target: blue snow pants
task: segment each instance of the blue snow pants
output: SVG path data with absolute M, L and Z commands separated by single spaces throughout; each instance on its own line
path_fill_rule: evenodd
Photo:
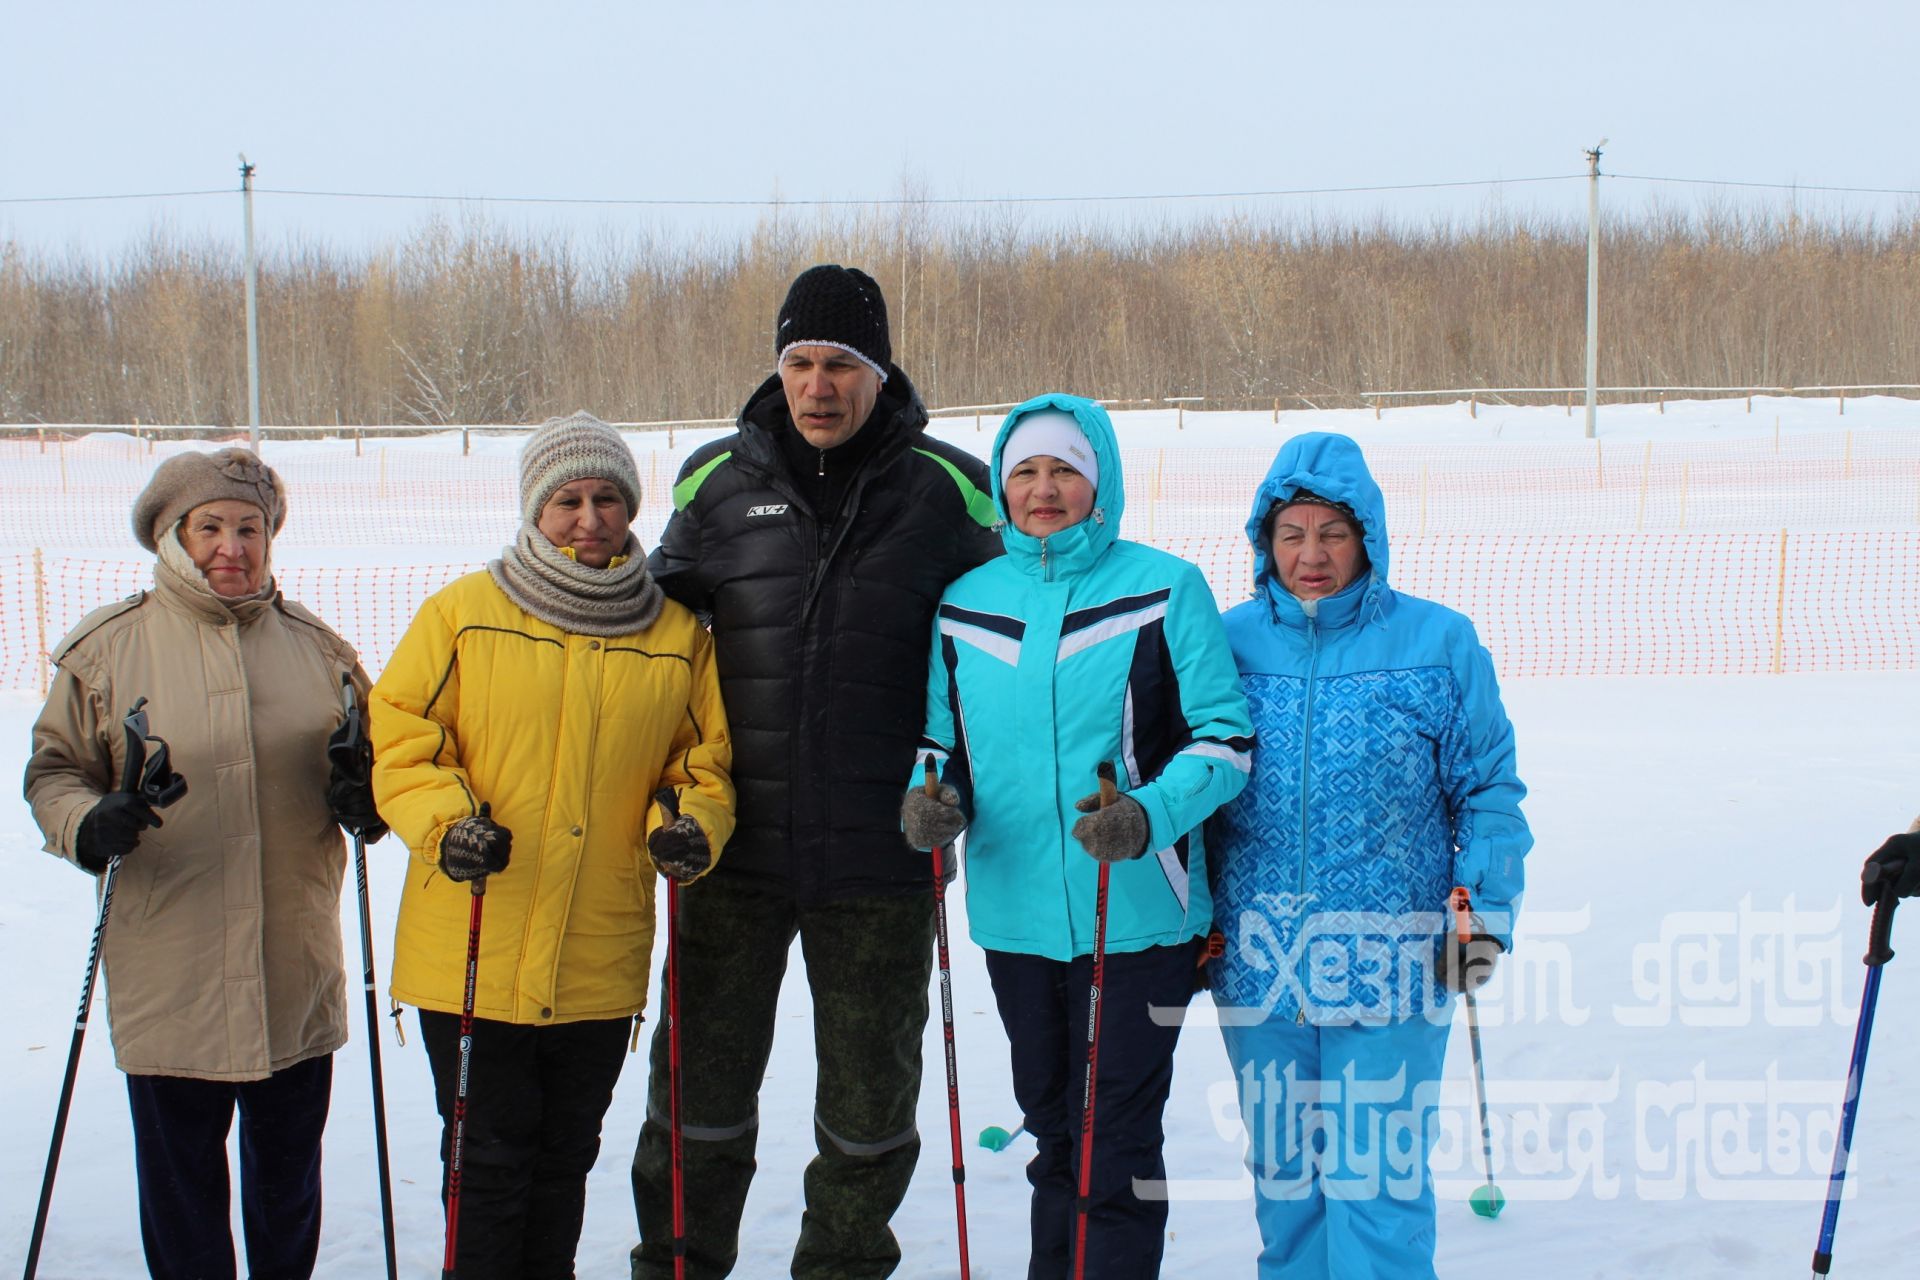
M 1263 1242 L 1257 1275 L 1265 1280 L 1431 1280 L 1436 1239 L 1435 1198 L 1427 1166 L 1449 1025 L 1416 1018 L 1383 1026 L 1318 1026 L 1274 1019 L 1254 1026 L 1222 1026 L 1250 1142 L 1247 1163 L 1254 1177 L 1256 1216 Z

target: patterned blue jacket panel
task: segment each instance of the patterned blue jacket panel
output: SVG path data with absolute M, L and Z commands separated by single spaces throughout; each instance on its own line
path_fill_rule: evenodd
M 1288 443 L 1257 499 L 1252 526 L 1261 567 L 1267 563 L 1257 532 L 1274 500 L 1302 487 L 1349 504 L 1362 522 L 1372 570 L 1334 597 L 1303 605 L 1264 574 L 1256 597 L 1226 614 L 1228 637 L 1248 695 L 1257 742 L 1249 786 L 1211 822 L 1216 924 L 1227 936 L 1226 954 L 1210 968 L 1218 1002 L 1319 1022 L 1392 1020 L 1447 1008 L 1431 964 L 1450 888 L 1466 885 L 1490 932 L 1509 943 L 1531 837 L 1521 813 L 1512 728 L 1501 705 L 1492 662 L 1467 618 L 1442 606 L 1393 591 L 1384 580 L 1384 507 L 1352 441 L 1311 435 Z M 1313 461 L 1312 486 L 1298 479 L 1302 453 Z

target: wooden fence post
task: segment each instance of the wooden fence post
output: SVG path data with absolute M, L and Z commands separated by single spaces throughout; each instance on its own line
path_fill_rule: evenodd
M 1470 393 L 1469 410 L 1470 408 L 1470 417 L 1477 420 L 1477 393 Z

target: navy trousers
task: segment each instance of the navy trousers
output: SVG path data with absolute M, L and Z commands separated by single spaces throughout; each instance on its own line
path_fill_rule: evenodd
M 571 1280 L 584 1213 L 586 1180 L 600 1149 L 601 1125 L 626 1054 L 632 1019 L 618 1018 L 533 1027 L 477 1018 L 470 1055 L 456 1270 L 462 1280 Z M 443 1200 L 459 1067 L 459 1015 L 421 1010 L 419 1020 L 442 1120 Z
M 1186 944 L 1106 955 L 1095 1101 L 1095 1130 L 1089 1201 L 1086 1276 L 1105 1280 L 1157 1277 L 1163 1255 L 1168 1204 L 1161 1198 L 1143 1198 L 1135 1192 L 1134 1179 L 1164 1180 L 1162 1116 L 1170 1091 L 1179 1024 L 1161 1025 L 1149 1013 L 1154 1006 L 1183 1012 L 1193 990 L 1196 946 Z M 1092 958 L 1084 955 L 1069 963 L 990 950 L 985 955 L 1000 1014 L 1010 1041 L 1014 1093 L 1039 1149 L 1026 1168 L 1032 1191 L 1030 1280 L 1059 1280 L 1072 1275 Z
M 321 1224 L 321 1142 L 329 1108 L 332 1058 L 323 1054 L 256 1081 L 234 1082 L 129 1074 L 127 1083 L 133 1120 L 142 1240 L 149 1269 L 156 1280 L 233 1280 L 237 1263 L 230 1230 L 231 1194 L 226 1144 L 236 1109 L 240 1118 L 240 1184 L 248 1271 L 253 1280 L 306 1280 L 314 1270 Z

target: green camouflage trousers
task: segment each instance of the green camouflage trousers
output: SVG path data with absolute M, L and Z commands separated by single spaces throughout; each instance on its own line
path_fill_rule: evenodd
M 805 1209 L 790 1274 L 800 1280 L 863 1280 L 891 1275 L 902 1255 L 888 1222 L 908 1190 L 921 1145 L 916 1123 L 934 932 L 932 895 L 870 897 L 800 908 L 784 894 L 725 878 L 724 871 L 681 890 L 680 984 L 684 1190 L 688 1280 L 719 1280 L 731 1272 L 738 1256 L 740 1218 L 756 1165 L 760 1089 L 773 1041 L 777 1001 L 792 941 L 798 935 L 813 1003 L 817 1071 L 813 1123 L 817 1154 L 804 1172 Z M 667 1027 L 661 1016 L 651 1044 L 648 1109 L 633 1163 L 632 1178 L 641 1242 L 632 1252 L 633 1280 L 673 1280 L 673 1259 Z M 784 1127 L 800 1122 L 796 1115 L 771 1114 L 767 1121 Z M 664 989 L 654 1007 L 664 1010 Z

